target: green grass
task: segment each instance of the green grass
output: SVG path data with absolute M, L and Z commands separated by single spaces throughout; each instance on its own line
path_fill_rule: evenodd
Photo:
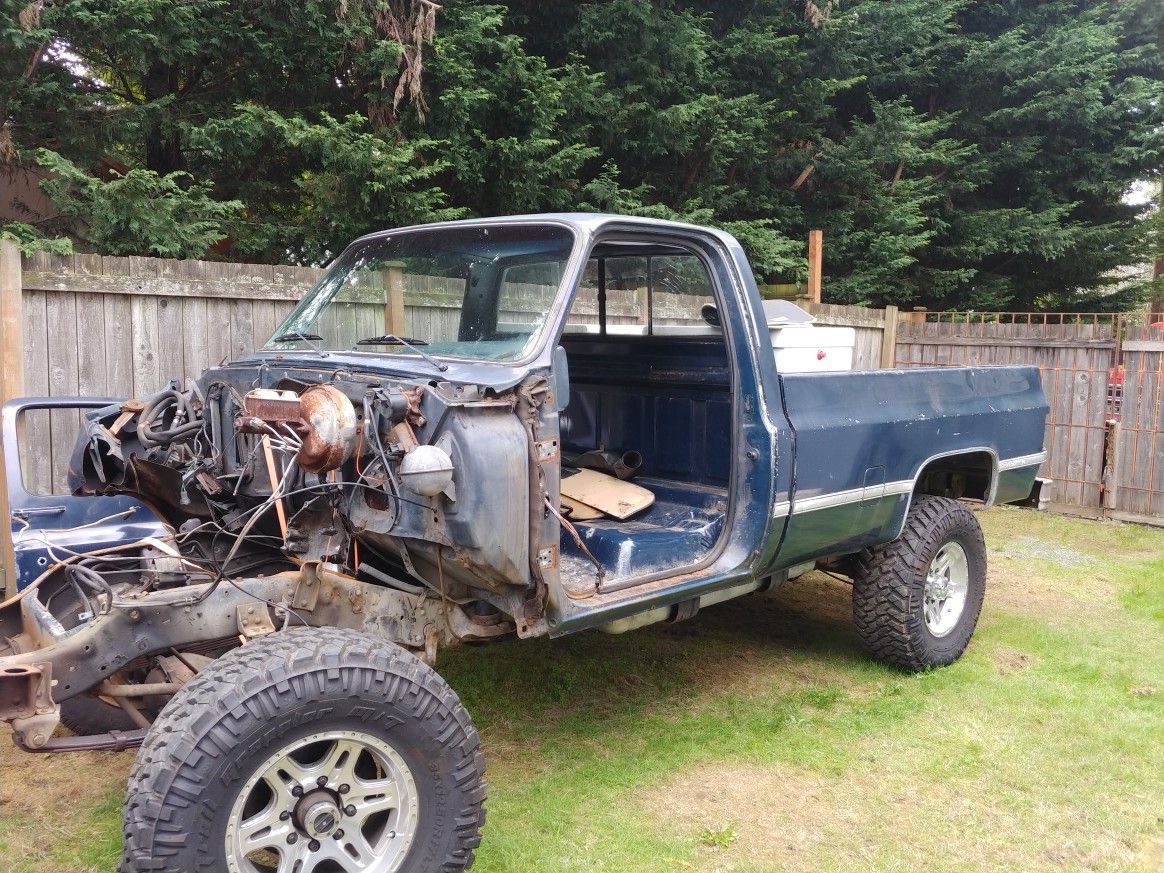
M 490 797 L 486 832 L 474 871 L 873 870 L 1159 870 L 1164 861 L 1164 531 L 999 509 L 981 514 L 991 552 L 990 585 L 978 632 L 963 660 L 944 670 L 909 676 L 871 662 L 862 653 L 848 621 L 848 588 L 817 573 L 779 592 L 717 606 L 682 626 L 649 628 L 621 637 L 587 634 L 557 641 L 516 641 L 444 654 L 439 668 L 461 695 L 481 731 L 489 760 Z M 47 760 L 0 752 L 0 859 L 20 858 L 14 871 L 113 870 L 117 856 L 120 790 L 129 756 L 75 757 L 55 772 L 84 782 L 69 793 L 67 818 L 53 806 L 31 815 L 18 779 L 30 789 L 44 782 Z

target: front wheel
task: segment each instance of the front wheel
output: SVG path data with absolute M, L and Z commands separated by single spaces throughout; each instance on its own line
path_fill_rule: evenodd
M 973 512 L 959 501 L 928 495 L 915 498 L 901 536 L 895 541 L 866 550 L 860 555 L 853 585 L 853 620 L 864 644 L 878 659 L 910 671 L 951 664 L 963 653 L 974 631 L 984 598 L 986 571 L 986 550 L 981 528 Z
M 484 815 L 484 761 L 476 732 L 454 692 L 430 667 L 400 648 L 351 631 L 332 629 L 302 629 L 273 634 L 230 652 L 199 673 L 165 707 L 148 734 L 131 774 L 124 818 L 125 850 L 123 873 L 217 871 L 236 873 L 422 873 L 462 871 L 471 865 Z

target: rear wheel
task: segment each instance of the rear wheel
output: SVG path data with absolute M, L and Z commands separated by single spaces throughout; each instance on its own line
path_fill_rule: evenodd
M 986 550 L 981 528 L 974 513 L 959 501 L 929 495 L 915 498 L 901 536 L 895 541 L 862 552 L 854 578 L 853 607 L 855 625 L 866 647 L 879 659 L 904 669 L 917 670 L 950 664 L 962 654 L 974 631 L 984 598 L 986 570 Z
M 125 812 L 125 871 L 229 871 L 235 873 L 324 873 L 371 871 L 378 873 L 423 873 L 464 870 L 471 864 L 484 814 L 484 762 L 476 732 L 454 692 L 433 670 L 403 649 L 348 630 L 305 629 L 271 634 L 223 656 L 189 682 L 161 712 L 140 751 L 131 776 Z

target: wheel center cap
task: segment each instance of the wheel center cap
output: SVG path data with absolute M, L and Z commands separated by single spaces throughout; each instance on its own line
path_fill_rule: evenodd
M 339 824 L 341 815 L 338 805 L 330 792 L 318 791 L 304 797 L 300 803 L 295 819 L 301 830 L 309 836 L 317 838 L 331 834 Z
M 331 811 L 325 811 L 318 814 L 313 821 L 310 828 L 317 834 L 324 834 L 328 833 L 335 827 L 337 820 L 335 813 Z

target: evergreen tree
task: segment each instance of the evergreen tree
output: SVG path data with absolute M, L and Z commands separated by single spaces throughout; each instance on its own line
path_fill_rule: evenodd
M 726 226 L 743 241 L 763 281 L 800 281 L 808 228 L 825 229 L 826 299 L 839 302 L 981 308 L 1106 308 L 1127 305 L 1143 288 L 1107 295 L 1110 272 L 1158 253 L 1158 220 L 1122 199 L 1135 180 L 1159 178 L 1164 162 L 1164 8 L 1157 0 L 745 0 L 597 0 L 587 4 L 412 0 L 264 0 L 1 0 L 0 163 L 41 162 L 56 174 L 48 186 L 79 245 L 104 251 L 164 254 L 323 263 L 358 233 L 387 226 L 452 217 L 595 208 Z

